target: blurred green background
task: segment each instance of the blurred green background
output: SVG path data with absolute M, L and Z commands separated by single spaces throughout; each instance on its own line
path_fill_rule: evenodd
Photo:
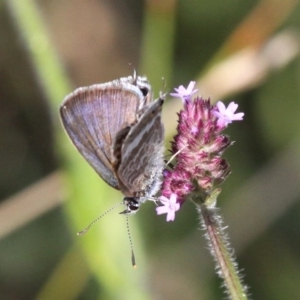
M 105 184 L 73 148 L 62 129 L 58 116 L 58 108 L 65 95 L 77 87 L 110 81 L 133 73 L 133 69 L 150 79 L 156 96 L 163 87 L 168 93 L 181 84 L 185 85 L 196 79 L 200 94 L 213 100 L 234 101 L 239 104 L 239 111 L 245 112 L 245 121 L 232 124 L 227 132 L 236 143 L 225 153 L 233 172 L 223 185 L 218 203 L 242 273 L 253 299 L 299 299 L 300 285 L 300 87 L 300 4 L 294 0 L 235 1 L 181 0 L 152 1 L 122 0 L 38 0 L 2 0 L 0 7 L 0 259 L 0 300 L 33 299 L 223 299 L 224 295 L 202 232 L 199 228 L 196 211 L 191 203 L 186 203 L 178 213 L 174 222 L 166 223 L 164 216 L 157 216 L 152 202 L 145 203 L 138 214 L 129 220 L 138 268 L 132 269 L 125 219 L 115 210 L 95 224 L 86 235 L 77 238 L 76 234 L 100 214 L 122 200 L 122 195 Z M 164 120 L 166 128 L 166 148 L 175 133 L 177 114 L 182 105 L 179 100 L 169 98 L 164 107 Z

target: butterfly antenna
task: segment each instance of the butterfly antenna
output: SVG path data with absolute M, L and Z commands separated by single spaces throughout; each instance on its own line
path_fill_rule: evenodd
M 163 93 L 164 89 L 165 91 L 166 85 L 166 81 L 164 77 L 160 78 L 162 79 L 162 84 L 161 93 Z
M 98 221 L 105 215 L 123 203 L 124 202 L 121 202 L 109 209 L 105 212 L 99 216 L 93 221 L 83 230 L 77 233 L 78 236 L 85 234 L 90 228 L 93 225 Z
M 133 84 L 136 85 L 137 85 L 137 73 L 135 69 L 134 68 L 133 75 Z
M 129 222 L 128 215 L 126 215 L 126 219 L 127 231 L 129 239 L 131 251 L 131 257 L 133 269 L 134 268 L 138 267 L 136 266 L 136 262 L 134 253 L 132 240 L 129 227 Z

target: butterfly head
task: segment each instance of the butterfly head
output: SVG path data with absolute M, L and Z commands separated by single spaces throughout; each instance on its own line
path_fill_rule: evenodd
M 140 206 L 140 197 L 124 197 L 123 202 L 124 206 L 125 204 L 126 209 L 122 212 L 119 214 L 131 215 L 129 214 L 134 214 L 139 210 Z

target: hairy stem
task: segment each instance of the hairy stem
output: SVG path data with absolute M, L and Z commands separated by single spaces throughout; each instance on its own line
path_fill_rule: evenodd
M 241 278 L 238 273 L 237 266 L 233 253 L 229 246 L 228 239 L 225 234 L 221 219 L 216 208 L 210 203 L 205 202 L 201 204 L 196 203 L 197 209 L 200 216 L 201 222 L 203 228 L 206 232 L 206 237 L 209 242 L 209 247 L 210 251 L 214 258 L 216 263 L 216 267 L 218 275 L 224 280 L 224 285 L 226 288 L 227 293 L 231 299 L 236 300 L 244 300 L 248 299 L 246 291 L 247 291 L 246 286 L 242 284 Z

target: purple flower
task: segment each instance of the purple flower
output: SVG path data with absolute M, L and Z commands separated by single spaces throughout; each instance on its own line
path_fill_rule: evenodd
M 183 98 L 184 108 L 180 111 L 177 129 L 177 133 L 171 143 L 171 152 L 173 161 L 163 172 L 164 179 L 163 181 L 160 202 L 164 205 L 156 208 L 158 214 L 167 214 L 167 221 L 173 221 L 175 218 L 175 213 L 189 197 L 197 197 L 197 201 L 205 201 L 216 190 L 216 186 L 223 182 L 230 173 L 230 167 L 226 160 L 222 157 L 223 153 L 232 143 L 227 135 L 221 134 L 227 125 L 237 120 L 243 120 L 244 113 L 235 113 L 238 107 L 237 103 L 231 102 L 227 107 L 220 101 L 215 105 L 211 105 L 209 99 L 204 99 L 200 97 L 191 98 L 192 94 L 196 93 L 195 86 L 195 82 L 191 81 L 186 89 L 182 85 L 175 89 L 176 93 L 171 93 L 172 96 Z
M 181 204 L 177 203 L 177 195 L 175 194 L 171 194 L 170 199 L 164 196 L 161 196 L 159 200 L 165 206 L 160 206 L 156 208 L 157 213 L 158 215 L 166 213 L 167 215 L 167 221 L 174 221 L 175 217 L 175 212 L 180 209 L 180 205 Z
M 171 96 L 180 98 L 185 101 L 190 101 L 192 95 L 198 91 L 198 89 L 194 89 L 196 83 L 195 81 L 191 81 L 186 89 L 183 85 L 181 85 L 177 88 L 174 88 L 176 92 L 177 93 L 170 93 Z
M 239 105 L 233 102 L 230 103 L 227 108 L 225 106 L 223 102 L 219 101 L 218 101 L 216 105 L 217 110 L 214 110 L 213 112 L 214 114 L 218 119 L 217 123 L 220 128 L 226 127 L 229 123 L 232 123 L 232 121 L 243 120 L 244 113 L 239 113 L 235 114 L 236 109 L 237 111 L 238 106 Z
M 172 96 L 179 97 L 184 100 L 184 108 L 180 111 L 176 135 L 171 143 L 171 152 L 173 160 L 163 172 L 164 179 L 162 185 L 162 190 L 160 200 L 163 206 L 156 208 L 158 214 L 167 213 L 167 221 L 175 220 L 175 213 L 190 196 L 196 195 L 202 202 L 211 195 L 218 185 L 224 181 L 230 173 L 230 167 L 226 160 L 222 157 L 223 153 L 232 143 L 227 135 L 221 133 L 232 121 L 243 119 L 244 113 L 235 113 L 237 109 L 238 105 L 232 102 L 227 107 L 220 101 L 215 105 L 211 105 L 209 99 L 204 99 L 201 97 L 196 97 L 192 100 L 191 96 L 198 90 L 194 90 L 195 82 L 190 82 L 189 86 L 185 88 L 181 86 L 175 89 L 177 93 L 171 93 Z

